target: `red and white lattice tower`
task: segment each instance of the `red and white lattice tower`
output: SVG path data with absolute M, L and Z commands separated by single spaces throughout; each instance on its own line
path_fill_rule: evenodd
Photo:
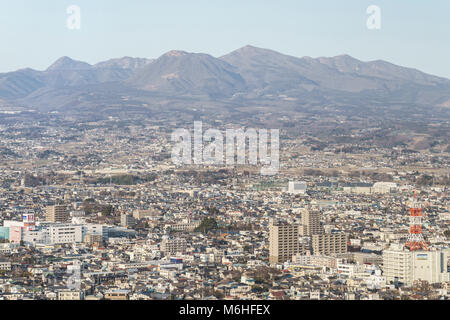
M 428 250 L 427 246 L 424 239 L 422 232 L 422 220 L 423 214 L 422 207 L 420 203 L 417 199 L 416 193 L 415 191 L 414 196 L 409 209 L 410 217 L 410 228 L 409 233 L 408 240 L 405 245 L 410 251 L 423 250 L 421 249 Z

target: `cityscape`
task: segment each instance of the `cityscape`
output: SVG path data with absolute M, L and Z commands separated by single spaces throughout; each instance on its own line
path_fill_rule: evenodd
M 199 301 L 262 300 L 449 300 L 450 289 L 450 79 L 380 60 L 360 60 L 346 54 L 316 58 L 295 56 L 247 44 L 222 56 L 173 49 L 153 58 L 115 58 L 93 64 L 64 56 L 39 71 L 26 66 L 22 69 L 0 73 L 0 300 L 167 300 Z M 268 304 L 254 310 L 269 313 Z M 71 6 L 71 15 L 80 8 Z
M 258 167 L 247 165 L 174 165 L 170 156 L 170 125 L 158 119 L 122 119 L 110 117 L 104 120 L 70 122 L 55 113 L 46 120 L 39 119 L 22 127 L 13 120 L 17 115 L 4 116 L 1 131 L 2 150 L 1 221 L 1 299 L 295 299 L 446 299 L 449 280 L 449 228 L 448 193 L 449 173 L 448 150 L 436 150 L 439 146 L 419 152 L 405 147 L 377 147 L 370 142 L 355 145 L 329 143 L 321 150 L 315 150 L 322 142 L 306 137 L 285 134 L 280 143 L 281 167 L 277 175 L 261 175 Z M 407 246 L 412 230 L 410 208 L 421 209 L 419 247 Z M 353 130 L 356 140 L 369 129 Z

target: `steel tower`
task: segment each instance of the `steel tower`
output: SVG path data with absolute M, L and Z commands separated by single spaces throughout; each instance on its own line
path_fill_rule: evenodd
M 422 216 L 423 218 L 421 202 L 417 201 L 417 196 L 415 191 L 414 193 L 414 197 L 412 201 L 409 209 L 410 217 L 410 227 L 409 231 L 408 240 L 405 245 L 410 251 L 423 250 L 421 249 L 428 250 L 427 246 L 424 239 L 422 232 Z

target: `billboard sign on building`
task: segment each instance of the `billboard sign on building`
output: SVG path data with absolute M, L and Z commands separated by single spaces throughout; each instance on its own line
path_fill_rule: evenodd
M 427 260 L 428 258 L 428 254 L 426 253 L 420 253 L 422 254 L 417 254 L 417 260 Z

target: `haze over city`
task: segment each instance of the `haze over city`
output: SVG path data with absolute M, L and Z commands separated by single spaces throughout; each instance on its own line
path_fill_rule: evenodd
M 59 57 L 67 56 L 93 64 L 103 60 L 125 56 L 156 58 L 168 51 L 176 49 L 192 52 L 206 52 L 218 57 L 247 44 L 274 50 L 299 57 L 306 56 L 316 57 L 348 54 L 364 61 L 382 59 L 450 79 L 450 66 L 447 58 L 450 54 L 450 45 L 448 39 L 450 3 L 444 0 L 433 1 L 432 6 L 422 1 L 353 0 L 347 1 L 303 1 L 286 0 L 275 2 L 253 0 L 242 3 L 235 1 L 208 1 L 200 0 L 188 2 L 179 0 L 165 2 L 137 0 L 130 3 L 101 0 L 56 1 L 48 0 L 36 1 L 20 0 L 0 3 L 0 20 L 4 27 L 0 31 L 0 36 L 8 46 L 3 46 L 0 55 L 0 72 L 7 72 L 26 67 L 43 70 Z M 366 23 L 368 16 L 366 10 L 372 4 L 381 8 L 382 26 L 380 30 L 367 30 Z M 72 31 L 66 27 L 67 9 L 72 4 L 81 8 L 81 29 Z

